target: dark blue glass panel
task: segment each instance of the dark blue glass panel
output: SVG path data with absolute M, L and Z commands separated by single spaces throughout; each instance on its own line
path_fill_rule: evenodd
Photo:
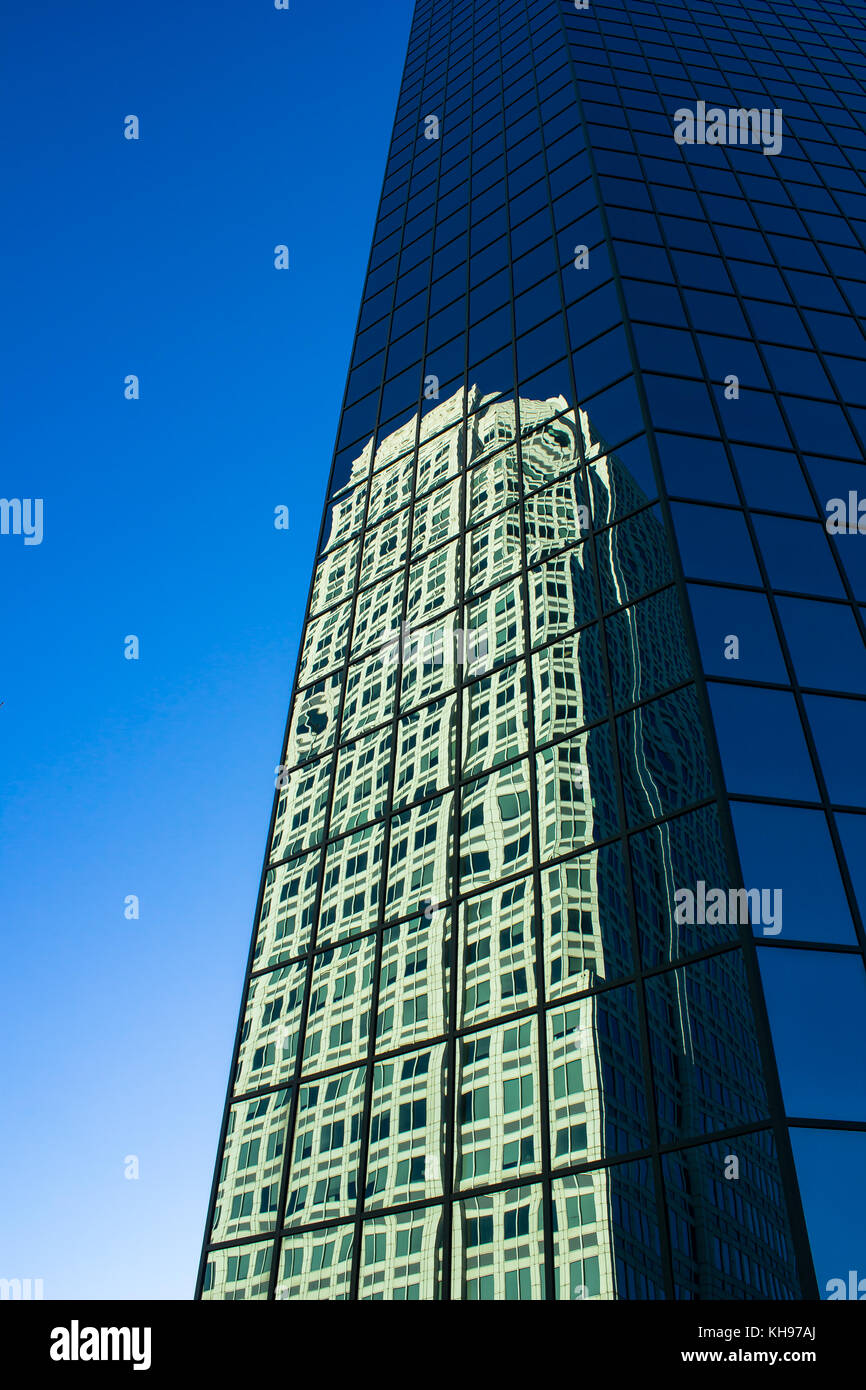
M 788 684 L 788 677 L 768 602 L 764 594 L 696 584 L 688 588 L 704 669 L 708 674 L 754 681 Z
M 702 501 L 715 501 L 736 505 L 739 500 L 729 465 L 722 444 L 708 440 L 693 440 L 687 437 L 657 433 L 656 439 L 659 449 L 668 495 L 687 497 Z
M 824 529 L 819 525 L 794 520 L 756 515 L 753 522 L 771 585 L 774 589 L 844 597 L 844 590 Z
M 784 347 L 768 347 L 765 351 L 776 387 L 779 391 L 801 393 L 806 396 L 820 396 L 832 399 L 833 393 L 831 385 L 816 353 Z
M 696 328 L 708 331 L 726 333 L 743 336 L 748 334 L 748 326 L 735 298 L 728 294 L 717 294 L 693 289 L 686 291 L 686 300 Z
M 858 944 L 825 817 L 820 811 L 734 801 L 731 809 L 745 885 L 782 895 L 771 900 L 771 907 L 777 902 L 781 908 L 774 921 L 754 923 L 755 935 L 782 940 L 805 940 L 854 945 Z
M 866 816 L 840 813 L 835 816 L 859 908 L 862 920 L 866 921 Z
M 732 451 L 747 503 L 754 508 L 781 511 L 815 517 L 815 506 L 796 456 L 791 453 L 734 443 Z
M 761 580 L 751 541 L 742 512 L 724 508 L 704 507 L 675 502 L 671 508 L 685 576 L 690 577 L 757 585 Z
M 788 693 L 710 683 L 710 698 L 728 790 L 736 793 L 816 801 L 818 792 L 794 698 Z
M 702 435 L 716 435 L 717 425 L 709 394 L 703 382 L 696 382 L 646 373 L 644 379 L 651 416 L 656 427 L 689 431 Z
M 768 389 L 769 385 L 756 348 L 750 341 L 702 333 L 697 337 L 711 380 L 717 384 L 723 383 L 730 374 L 737 376 L 743 400 L 748 391 L 755 389 Z
M 803 685 L 858 694 L 866 694 L 866 647 L 851 608 L 846 605 L 809 600 L 779 597 L 778 602 L 779 611 L 799 682 Z
M 634 330 L 639 362 L 642 367 L 651 369 L 664 362 L 679 375 L 701 378 L 703 374 L 694 345 L 692 335 L 684 329 L 668 328 L 636 324 Z
M 866 1132 L 797 1128 L 791 1130 L 791 1139 L 816 1274 L 821 1298 L 839 1301 L 866 1301 L 866 1258 L 863 1253 L 866 1228 L 866 1186 L 862 1180 L 866 1168 Z
M 648 283 L 627 278 L 624 282 L 624 291 L 627 307 L 631 316 L 637 319 L 645 319 L 652 323 L 673 324 L 685 321 L 679 296 L 676 290 L 665 285 Z M 642 273 L 635 262 L 639 257 L 642 249 L 622 245 L 618 250 L 618 259 L 627 261 L 625 269 L 634 274 Z
M 854 460 L 862 458 L 861 448 L 845 419 L 842 409 L 838 406 L 821 401 L 803 400 L 785 395 L 783 403 L 795 434 L 798 445 L 805 452 L 830 454 Z
M 476 324 L 470 329 L 469 340 L 469 356 L 470 366 L 503 347 L 511 341 L 511 315 L 510 306 L 504 306 Z
M 630 362 L 624 330 L 620 327 L 611 330 L 573 354 L 573 360 L 578 398 L 584 400 L 618 380 L 630 371 Z
M 729 400 L 724 397 L 723 385 L 720 381 L 716 389 L 725 429 L 731 440 L 784 448 L 790 445 L 789 435 L 775 398 L 767 392 L 752 389 L 742 383 L 738 399 Z
M 861 956 L 823 951 L 805 951 L 794 948 L 761 948 L 758 952 L 786 1111 L 789 1115 L 805 1118 L 861 1121 L 866 1113 L 866 1070 L 861 1063 L 866 1052 L 866 974 Z
M 582 403 L 589 418 L 591 431 L 606 450 L 611 450 L 643 430 L 644 423 L 634 379 L 630 377 L 605 391 Z
M 805 698 L 806 713 L 813 733 L 831 801 L 854 806 L 866 805 L 866 779 L 864 775 L 863 750 L 866 739 L 866 702 L 808 694 Z

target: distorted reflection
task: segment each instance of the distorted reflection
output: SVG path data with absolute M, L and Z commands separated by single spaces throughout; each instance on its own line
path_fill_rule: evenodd
M 796 1289 L 778 1162 L 770 1135 L 696 1143 L 709 1134 L 767 1123 L 768 1105 L 738 925 L 677 920 L 676 892 L 699 882 L 732 886 L 683 617 L 660 513 L 585 414 L 562 399 L 508 401 L 472 390 L 457 393 L 362 452 L 331 502 L 304 641 L 259 927 L 212 1240 L 248 1242 L 232 1254 L 214 1251 L 205 1298 L 261 1297 L 270 1270 L 276 1298 L 349 1298 L 354 1261 L 359 1299 L 437 1299 L 446 1278 L 459 1299 L 573 1299 L 791 1296 Z M 656 1189 L 652 1135 L 666 1147 L 664 1192 Z M 668 1219 L 675 1264 L 665 1273 L 659 1221 Z M 729 1154 L 741 1160 L 740 1184 L 726 1180 Z M 683 966 L 683 958 L 713 949 L 717 955 Z M 546 1223 L 554 1265 L 545 1267 Z

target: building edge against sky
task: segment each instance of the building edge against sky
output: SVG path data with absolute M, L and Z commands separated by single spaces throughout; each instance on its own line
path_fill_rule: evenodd
M 745 1298 L 834 1296 L 863 1249 L 854 1182 L 866 1126 L 856 1058 L 864 1027 L 863 790 L 845 755 L 863 723 L 865 566 L 856 528 L 832 535 L 827 505 L 863 485 L 863 204 L 863 43 L 847 5 L 787 6 L 796 34 L 773 6 L 461 4 L 416 7 L 311 594 L 261 892 L 199 1290 L 205 1298 Z M 782 149 L 679 144 L 671 113 L 697 103 L 783 112 Z M 837 1213 L 824 1188 L 834 1172 Z

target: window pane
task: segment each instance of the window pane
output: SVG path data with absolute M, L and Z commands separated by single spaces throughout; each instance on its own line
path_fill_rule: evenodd
M 866 1133 L 797 1128 L 791 1130 L 791 1139 L 820 1294 L 822 1298 L 863 1301 L 866 1291 L 866 1267 L 863 1256 L 863 1232 L 866 1227 L 866 1192 L 862 1176 L 866 1168 Z
M 767 599 L 763 594 L 691 584 L 688 588 L 704 669 L 709 674 L 751 680 L 788 684 L 788 677 Z
M 831 801 L 852 805 L 866 805 L 866 786 L 864 782 L 862 758 L 860 754 L 866 735 L 866 702 L 819 696 L 805 696 L 807 714 L 816 742 Z
M 731 808 L 745 885 L 771 891 L 780 908 L 774 920 L 755 923 L 755 935 L 856 945 L 856 937 L 830 836 L 823 812 L 795 808 L 733 802 Z
M 829 952 L 763 948 L 759 955 L 786 1111 L 791 1116 L 840 1120 L 861 1120 L 866 1109 L 866 1075 L 862 1063 L 866 1042 L 866 975 L 861 957 Z
M 727 786 L 731 792 L 811 800 L 819 799 L 802 729 L 793 697 L 785 693 L 733 686 L 710 684 L 710 696 Z

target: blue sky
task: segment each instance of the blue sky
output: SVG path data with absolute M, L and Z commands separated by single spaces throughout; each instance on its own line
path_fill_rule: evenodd
M 44 1279 L 45 1297 L 187 1298 L 192 1296 L 263 850 L 314 546 L 408 34 L 410 0 L 360 0 L 333 6 L 298 0 L 284 13 L 265 0 L 72 6 L 52 0 L 5 15 L 4 189 L 14 214 L 3 232 L 13 272 L 3 340 L 4 497 L 44 498 L 44 542 L 37 548 L 8 537 L 1 549 L 4 653 L 0 676 L 0 906 L 5 964 L 0 990 L 4 1037 L 0 1276 Z M 273 530 L 274 507 L 290 507 L 290 532 Z M 275 271 L 273 248 L 288 244 L 292 269 Z M 127 114 L 140 116 L 140 141 L 122 138 Z M 140 401 L 124 400 L 126 374 L 140 376 Z M 123 659 L 126 635 L 140 637 L 141 660 Z M 126 895 L 140 896 L 140 921 L 124 919 Z M 140 1180 L 124 1179 L 124 1158 L 139 1157 Z

